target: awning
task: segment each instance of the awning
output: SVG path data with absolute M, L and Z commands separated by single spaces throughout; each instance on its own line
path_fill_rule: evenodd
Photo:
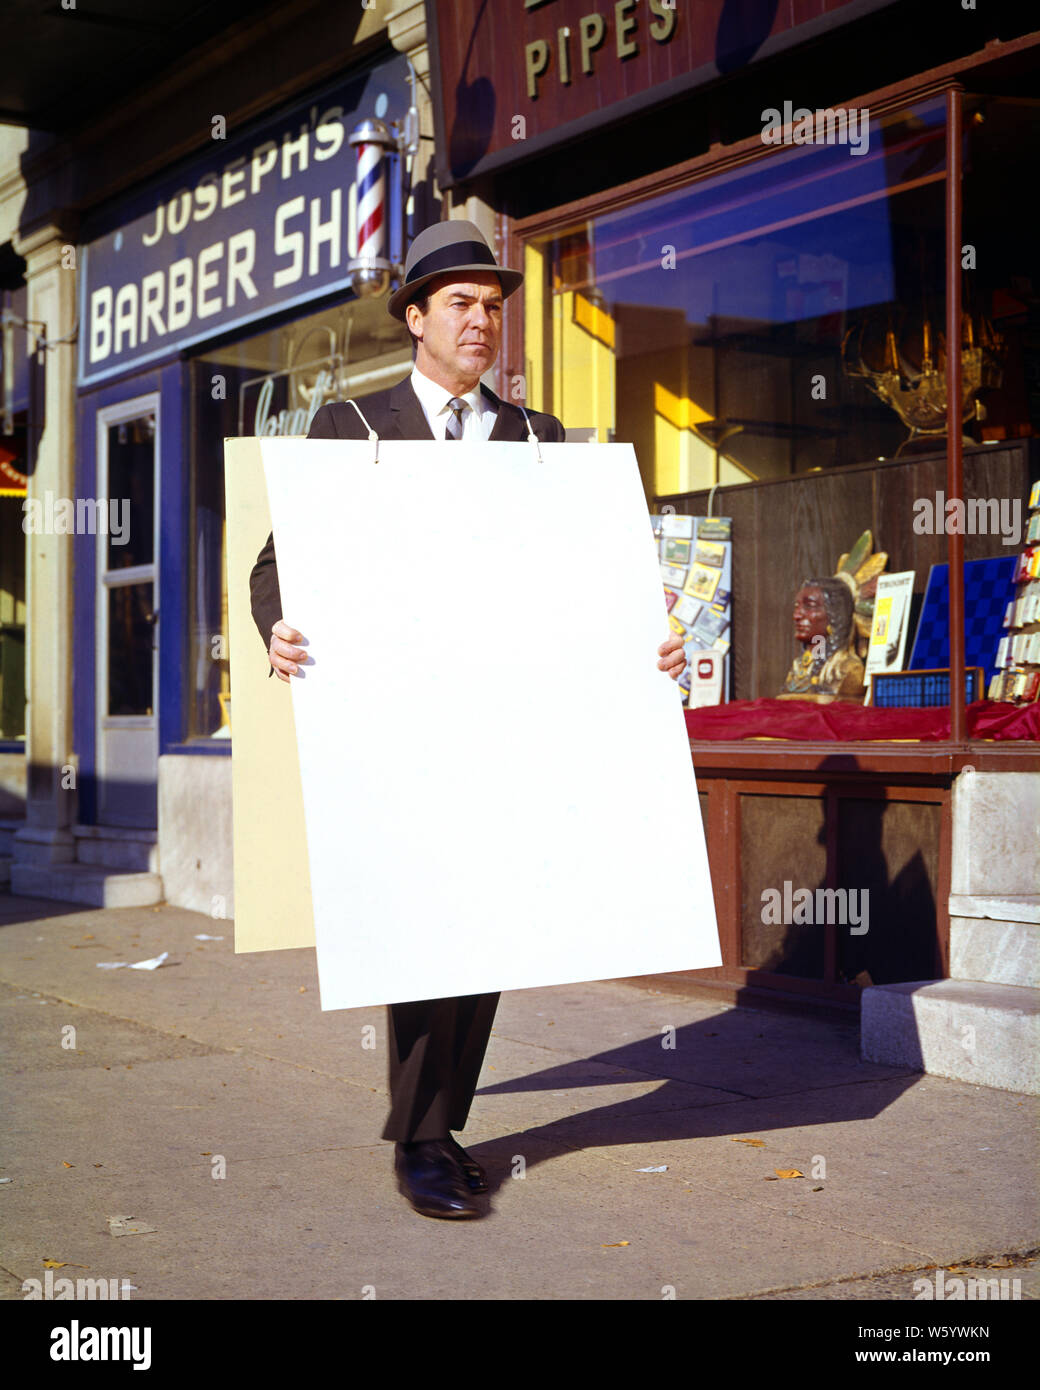
M 153 0 L 106 0 L 103 9 L 87 4 L 66 8 L 52 0 L 19 0 L 5 7 L 3 26 L 3 63 L 0 67 L 0 122 L 61 132 L 138 88 L 147 87 L 157 74 L 175 66 L 186 56 L 251 14 L 271 9 L 270 0 Z

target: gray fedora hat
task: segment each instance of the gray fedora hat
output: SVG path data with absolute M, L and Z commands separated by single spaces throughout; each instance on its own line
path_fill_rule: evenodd
M 406 259 L 404 283 L 389 297 L 387 308 L 392 316 L 404 323 L 406 305 L 435 277 L 449 273 L 469 271 L 491 271 L 499 277 L 504 298 L 510 295 L 524 282 L 522 272 L 499 266 L 483 235 L 474 223 L 460 219 L 449 219 L 426 228 L 413 240 Z

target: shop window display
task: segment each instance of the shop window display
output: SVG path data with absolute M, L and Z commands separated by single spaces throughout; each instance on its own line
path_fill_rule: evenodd
M 941 97 L 873 116 L 859 154 L 839 144 L 773 147 L 730 168 L 619 203 L 526 243 L 525 370 L 532 404 L 560 415 L 570 427 L 594 426 L 599 438 L 634 441 L 650 511 L 732 515 L 734 604 L 729 700 L 772 699 L 786 686 L 792 663 L 791 605 L 807 577 L 828 579 L 851 538 L 870 529 L 891 573 L 912 576 L 901 637 L 908 662 L 931 567 L 946 561 L 946 99 Z M 1040 133 L 1039 104 L 967 93 L 963 100 L 962 330 L 960 335 L 964 488 L 969 517 L 1024 515 L 1040 457 L 1030 442 L 1040 429 L 1037 353 L 1040 268 L 1028 225 L 1006 215 L 1006 190 L 1036 170 Z M 1007 527 L 966 526 L 965 562 L 1008 556 L 1022 543 Z
M 945 167 L 944 103 L 936 101 L 870 124 L 870 140 L 858 158 L 842 145 L 778 149 L 734 170 L 592 219 L 529 248 L 529 264 L 543 284 L 543 323 L 529 324 L 527 352 L 536 405 L 558 413 L 570 425 L 597 425 L 603 437 L 632 438 L 636 444 L 648 497 L 795 474 L 895 454 L 906 432 L 897 415 L 844 369 L 842 348 L 851 327 L 856 327 L 856 364 L 882 364 L 886 341 L 894 333 L 906 362 L 923 360 L 924 336 L 943 324 L 943 186 Z

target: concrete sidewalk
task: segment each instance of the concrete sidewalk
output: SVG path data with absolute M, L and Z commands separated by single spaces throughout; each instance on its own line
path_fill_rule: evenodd
M 513 992 L 503 996 L 477 1097 L 462 1142 L 489 1168 L 490 1217 L 456 1224 L 416 1216 L 392 1184 L 392 1147 L 379 1139 L 387 1105 L 384 1010 L 320 1012 L 313 950 L 234 956 L 233 925 L 172 907 L 97 910 L 0 894 L 0 991 L 6 1124 L 0 1188 L 0 1297 L 21 1300 L 23 1279 L 44 1279 L 44 1260 L 67 1263 L 51 1277 L 113 1278 L 133 1286 L 132 1299 L 359 1299 L 367 1286 L 380 1299 L 652 1299 L 798 1299 L 915 1298 L 914 1280 L 963 1277 L 1020 1279 L 1022 1299 L 1040 1296 L 1036 1099 L 861 1062 L 856 1025 L 721 1005 L 712 1000 L 612 982 Z M 98 961 L 140 961 L 164 951 L 169 960 L 156 971 L 97 969 Z M 109 1217 L 135 1217 L 155 1231 L 115 1238 Z

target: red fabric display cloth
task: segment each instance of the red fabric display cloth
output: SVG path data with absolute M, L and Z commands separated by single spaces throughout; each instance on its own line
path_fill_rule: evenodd
M 701 740 L 736 740 L 756 737 L 800 741 L 890 741 L 894 740 L 941 741 L 950 738 L 950 707 L 878 709 L 840 702 L 822 705 L 807 701 L 770 699 L 736 702 L 684 711 L 689 738 Z M 1019 705 L 983 700 L 969 704 L 966 711 L 967 737 L 972 740 L 1040 740 L 1040 704 Z

